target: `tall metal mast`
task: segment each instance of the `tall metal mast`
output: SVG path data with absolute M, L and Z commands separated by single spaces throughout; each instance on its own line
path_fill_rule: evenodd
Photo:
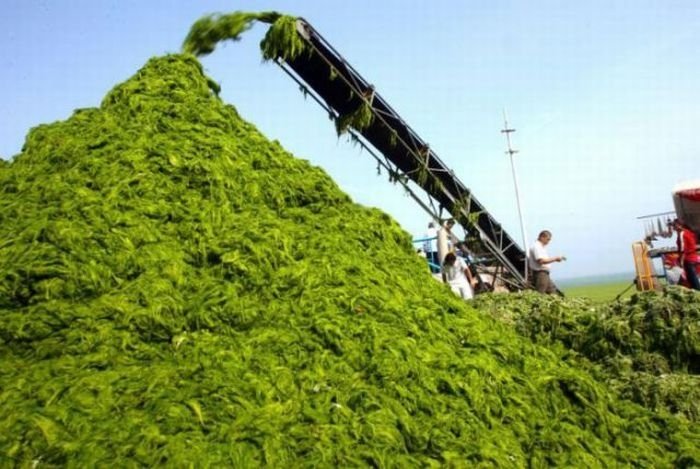
M 527 239 L 519 193 L 519 187 L 514 162 L 513 155 L 519 151 L 512 149 L 510 134 L 516 130 L 516 129 L 509 128 L 508 117 L 505 109 L 503 110 L 504 122 L 504 129 L 500 131 L 506 135 L 507 145 L 508 148 L 506 152 L 509 156 L 514 184 L 516 200 L 519 217 L 521 232 L 523 243 L 523 249 L 527 254 L 528 246 Z M 524 264 L 524 276 L 526 283 L 528 279 L 527 259 Z

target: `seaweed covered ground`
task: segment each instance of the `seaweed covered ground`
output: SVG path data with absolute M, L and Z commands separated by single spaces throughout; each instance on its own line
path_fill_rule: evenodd
M 22 152 L 0 171 L 0 466 L 169 466 L 218 467 L 445 466 L 687 467 L 700 464 L 698 425 L 688 419 L 638 405 L 571 359 L 567 348 L 540 344 L 453 296 L 449 289 L 433 281 L 422 260 L 413 253 L 409 235 L 383 212 L 354 204 L 322 170 L 290 155 L 277 142 L 269 141 L 216 96 L 216 88 L 191 54 L 153 58 L 129 80 L 110 90 L 99 108 L 77 110 L 68 120 L 31 129 Z
M 480 295 L 474 302 L 475 307 L 513 328 L 519 333 L 537 343 L 562 346 L 571 352 L 569 361 L 588 369 L 623 396 L 656 411 L 672 413 L 692 421 L 696 426 L 700 421 L 700 293 L 680 287 L 666 287 L 663 292 L 636 293 L 628 299 L 603 304 L 581 299 L 566 299 L 529 292 L 507 295 Z

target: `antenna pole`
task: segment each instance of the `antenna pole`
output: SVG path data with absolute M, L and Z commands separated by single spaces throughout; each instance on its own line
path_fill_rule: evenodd
M 506 135 L 507 145 L 507 149 L 506 154 L 508 154 L 510 161 L 514 185 L 517 206 L 523 243 L 523 250 L 526 254 L 526 258 L 524 264 L 524 277 L 526 283 L 528 280 L 527 256 L 528 248 L 527 239 L 519 193 L 519 187 L 514 162 L 513 155 L 519 151 L 512 149 L 510 134 L 516 130 L 516 129 L 509 128 L 508 117 L 505 109 L 503 110 L 504 122 L 504 129 L 500 131 Z

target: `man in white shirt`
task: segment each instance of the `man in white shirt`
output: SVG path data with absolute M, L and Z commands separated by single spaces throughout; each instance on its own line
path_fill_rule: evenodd
M 471 273 L 467 265 L 463 259 L 456 256 L 454 252 L 450 252 L 445 257 L 442 268 L 442 276 L 445 283 L 449 284 L 453 292 L 462 298 L 466 300 L 472 299 L 474 295 L 473 288 L 474 281 Z
M 558 289 L 550 277 L 550 264 L 556 262 L 560 262 L 567 259 L 563 256 L 550 257 L 547 252 L 546 247 L 551 240 L 552 236 L 551 232 L 544 230 L 538 236 L 537 240 L 530 249 L 528 255 L 528 265 L 532 273 L 535 287 L 538 292 L 550 294 L 558 293 Z

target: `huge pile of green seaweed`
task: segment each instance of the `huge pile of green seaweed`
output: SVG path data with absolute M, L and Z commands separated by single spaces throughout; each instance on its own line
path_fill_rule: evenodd
M 422 260 L 413 253 L 409 236 L 386 214 L 354 204 L 323 171 L 285 152 L 277 142 L 271 142 L 216 96 L 198 61 L 188 54 L 154 58 L 134 76 L 109 92 L 99 108 L 78 110 L 67 120 L 31 129 L 22 152 L 0 170 L 0 465 L 231 467 L 428 466 L 442 465 L 606 467 L 628 465 L 658 467 L 699 465 L 698 430 L 684 419 L 654 412 L 620 397 L 613 389 L 565 361 L 566 350 L 538 345 L 487 315 L 480 314 L 432 279 Z

